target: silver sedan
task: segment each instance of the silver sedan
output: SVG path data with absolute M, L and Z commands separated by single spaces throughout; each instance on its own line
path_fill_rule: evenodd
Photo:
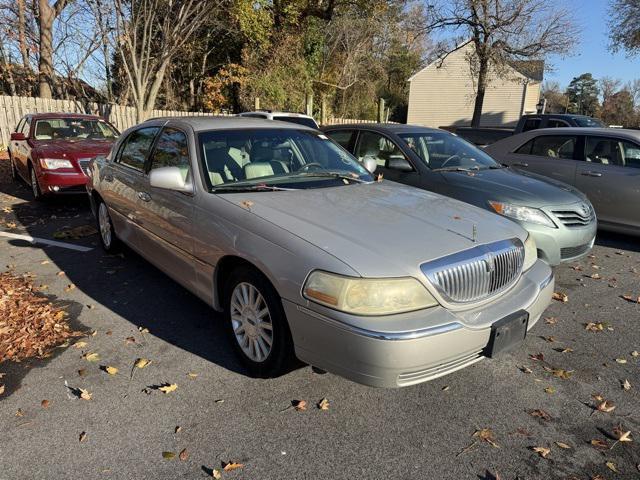
M 88 189 L 104 249 L 111 252 L 124 242 L 221 313 L 226 323 L 230 341 L 251 375 L 272 376 L 286 370 L 294 356 L 307 363 L 368 385 L 391 387 L 410 385 L 435 378 L 518 346 L 549 304 L 554 284 L 551 268 L 537 257 L 535 242 L 515 223 L 459 201 L 390 182 L 377 182 L 352 156 L 320 132 L 301 126 L 252 119 L 199 117 L 148 121 L 125 132 L 108 157 L 92 161 Z

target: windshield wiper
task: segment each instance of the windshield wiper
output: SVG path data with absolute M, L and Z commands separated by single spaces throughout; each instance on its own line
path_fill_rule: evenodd
M 247 185 L 234 185 L 214 187 L 211 191 L 212 193 L 239 192 L 243 192 L 254 191 L 258 192 L 265 191 L 290 191 L 298 189 L 280 187 L 272 185 L 260 184 L 251 184 Z
M 501 169 L 508 168 L 508 165 L 493 165 L 488 167 L 488 168 L 493 169 Z
M 324 171 L 320 171 L 318 172 L 303 172 L 291 175 L 294 177 L 306 177 L 329 178 L 342 179 L 359 183 L 367 183 L 367 181 L 351 175 L 338 172 Z
M 461 172 L 477 171 L 481 169 L 477 166 L 471 167 L 463 167 L 458 166 L 454 167 L 444 167 L 433 169 L 432 171 L 436 172 L 443 171 L 463 171 Z

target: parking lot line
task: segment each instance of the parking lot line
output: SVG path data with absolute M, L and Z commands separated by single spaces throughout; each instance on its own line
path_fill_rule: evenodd
M 87 252 L 93 250 L 93 248 L 76 245 L 64 242 L 62 242 L 25 235 L 16 234 L 2 231 L 0 231 L 0 236 L 14 239 L 23 240 L 29 242 L 33 244 L 41 244 L 59 247 L 77 251 L 82 252 Z

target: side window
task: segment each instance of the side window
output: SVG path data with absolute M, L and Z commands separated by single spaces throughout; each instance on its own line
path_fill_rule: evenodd
M 117 160 L 117 162 L 140 171 L 144 170 L 144 164 L 153 140 L 160 127 L 149 127 L 137 130 L 133 132 L 128 136 Z
M 587 137 L 585 148 L 585 159 L 589 162 L 610 165 L 625 166 L 633 168 L 640 168 L 640 147 L 630 142 L 615 138 L 597 137 Z
M 31 124 L 30 120 L 27 118 L 26 118 L 24 123 L 22 126 L 22 133 L 27 137 L 29 136 Z
M 540 127 L 541 119 L 537 118 L 529 118 L 524 123 L 522 131 L 524 132 L 532 130 L 537 129 Z
M 573 136 L 557 135 L 559 136 L 541 136 L 534 138 L 530 154 L 532 155 L 556 158 L 569 159 L 574 159 L 574 152 L 577 141 L 577 137 Z
M 186 135 L 181 131 L 171 128 L 165 128 L 160 135 L 157 142 L 151 157 L 151 169 L 166 167 L 178 167 L 182 174 L 184 180 L 186 181 L 189 173 L 189 165 L 188 142 Z
M 25 118 L 22 118 L 19 122 L 14 131 L 17 132 L 21 132 L 22 130 L 23 125 L 25 121 Z
M 530 140 L 515 150 L 514 153 L 527 155 L 531 154 L 532 146 L 534 142 L 535 138 Z
M 390 157 L 399 157 L 406 158 L 397 145 L 382 135 L 373 132 L 363 131 L 360 134 L 358 144 L 355 155 L 360 161 L 367 157 L 373 157 L 376 161 L 379 167 L 386 167 Z
M 547 124 L 547 128 L 554 128 L 569 127 L 568 123 L 562 120 L 556 119 L 550 119 Z
M 326 132 L 326 135 L 330 137 L 333 140 L 344 148 L 348 150 L 351 144 L 355 131 L 351 130 L 338 130 L 336 131 Z

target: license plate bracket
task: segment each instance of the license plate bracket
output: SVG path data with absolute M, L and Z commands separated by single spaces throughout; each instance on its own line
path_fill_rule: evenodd
M 527 332 L 529 316 L 528 312 L 524 311 L 518 311 L 494 323 L 491 328 L 490 340 L 485 349 L 484 355 L 492 359 L 501 354 L 512 350 L 521 344 L 525 339 Z

